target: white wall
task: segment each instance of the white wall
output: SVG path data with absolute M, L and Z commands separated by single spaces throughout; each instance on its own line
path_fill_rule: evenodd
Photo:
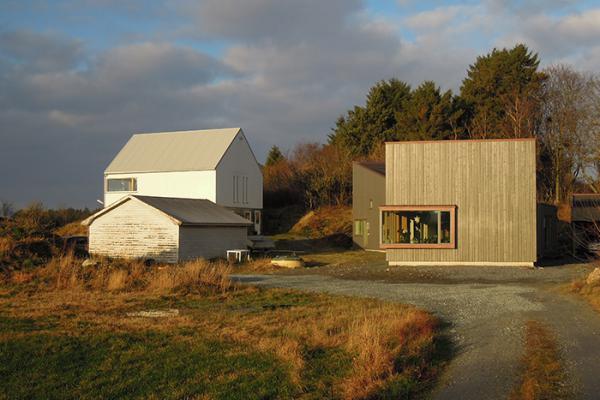
M 217 203 L 216 184 L 216 171 L 182 171 L 180 172 L 165 172 L 143 173 L 121 174 L 110 174 L 105 176 L 105 191 L 106 189 L 106 179 L 111 178 L 125 178 L 132 177 L 137 178 L 137 192 L 105 192 L 104 199 L 104 206 L 107 206 L 127 195 L 134 194 L 152 196 L 186 198 L 207 199 Z
M 179 226 L 166 216 L 157 210 L 145 204 L 135 200 L 129 200 L 122 204 L 102 215 L 93 221 L 89 228 L 89 254 L 113 257 L 132 258 L 150 258 L 163 262 L 176 262 L 178 255 L 179 233 Z
M 262 174 L 243 133 L 240 131 L 231 144 L 228 150 L 223 157 L 217 167 L 216 176 L 218 184 L 216 196 L 217 200 L 216 203 L 227 207 L 262 209 L 263 203 L 263 179 Z M 234 187 L 237 182 L 237 198 L 235 198 Z M 236 181 L 233 180 L 237 177 Z

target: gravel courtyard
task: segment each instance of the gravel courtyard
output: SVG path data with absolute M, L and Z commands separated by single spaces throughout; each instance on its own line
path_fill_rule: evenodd
M 600 380 L 597 375 L 600 362 L 600 315 L 594 311 L 582 300 L 561 290 L 560 285 L 565 285 L 590 271 L 592 267 L 586 264 L 548 266 L 542 269 L 479 267 L 388 267 L 380 256 L 365 253 L 365 262 L 358 261 L 337 265 L 333 265 L 269 274 L 247 274 L 234 276 L 239 282 L 268 287 L 281 287 L 354 296 L 370 297 L 411 304 L 433 312 L 448 324 L 447 332 L 454 345 L 454 357 L 433 395 L 437 399 L 506 399 L 517 378 L 519 363 L 523 353 L 522 336 L 525 322 L 533 318 L 547 323 L 559 339 L 568 374 L 575 392 L 582 399 L 596 399 L 600 390 Z

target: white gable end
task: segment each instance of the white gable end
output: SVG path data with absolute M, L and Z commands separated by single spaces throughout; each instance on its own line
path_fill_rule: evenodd
M 263 179 L 261 170 L 242 130 L 240 130 L 221 159 L 216 170 L 217 189 L 216 196 L 217 199 L 216 203 L 225 206 L 235 208 L 250 208 L 261 209 L 263 201 Z

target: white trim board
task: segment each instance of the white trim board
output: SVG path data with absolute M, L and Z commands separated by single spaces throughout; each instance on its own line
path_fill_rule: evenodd
M 400 262 L 389 261 L 389 266 L 485 266 L 495 266 L 518 267 L 527 267 L 534 268 L 534 262 L 463 262 L 458 261 L 454 262 L 429 261 L 417 262 L 410 262 L 398 261 Z

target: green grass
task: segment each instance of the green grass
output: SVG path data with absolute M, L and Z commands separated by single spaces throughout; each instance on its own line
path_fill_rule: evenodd
M 406 306 L 370 300 L 275 289 L 238 288 L 190 292 L 139 290 L 114 292 L 76 288 L 58 290 L 39 285 L 34 291 L 30 281 L 26 286 L 0 286 L 0 293 L 10 292 L 12 296 L 0 297 L 0 399 L 116 399 L 145 398 L 168 399 L 330 399 L 353 398 L 412 398 L 427 391 L 443 364 L 437 355 L 438 337 L 436 320 L 425 312 Z M 142 318 L 127 316 L 131 311 L 172 309 L 179 309 L 179 315 L 166 318 Z M 380 358 L 370 359 L 369 354 L 377 354 Z M 414 359 L 407 359 L 405 354 L 416 355 Z M 377 366 L 369 370 L 371 361 Z
M 217 399 L 240 399 L 291 398 L 293 391 L 285 366 L 271 355 L 249 351 L 242 347 L 215 341 L 193 338 L 183 339 L 164 334 L 147 332 L 136 334 L 108 334 L 73 336 L 43 334 L 12 339 L 0 343 L 0 374 L 2 381 L 0 392 L 5 398 L 53 399 L 76 398 L 146 398 L 175 399 L 204 394 Z

